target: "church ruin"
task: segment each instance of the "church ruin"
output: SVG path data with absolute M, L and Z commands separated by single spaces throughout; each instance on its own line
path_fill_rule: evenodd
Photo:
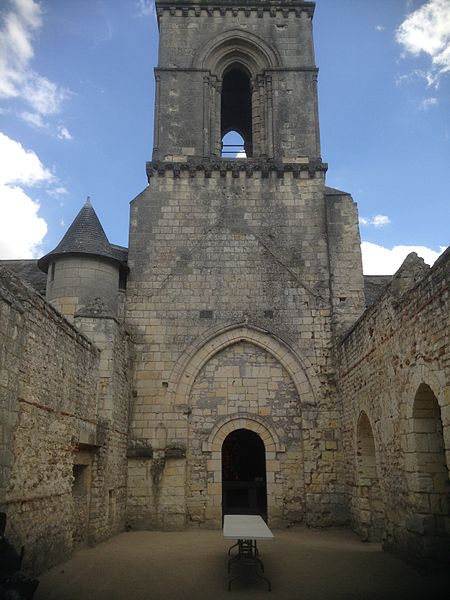
M 0 458 L 0 509 L 8 513 L 9 537 L 25 547 L 29 566 L 37 571 L 58 562 L 79 547 L 127 529 L 220 528 L 224 513 L 262 514 L 272 527 L 349 525 L 365 540 L 383 540 L 384 547 L 409 560 L 440 562 L 449 558 L 450 374 L 450 255 L 448 249 L 431 269 L 412 254 L 392 278 L 363 277 L 356 203 L 348 193 L 326 187 L 326 166 L 321 156 L 312 26 L 315 4 L 298 0 L 156 0 L 161 43 L 157 69 L 153 158 L 147 165 L 149 186 L 131 202 L 129 248 L 110 244 L 88 200 L 58 246 L 37 262 L 47 279 L 43 283 L 30 261 L 2 261 L 0 268 L 0 393 L 3 429 Z M 222 140 L 232 130 L 243 138 L 243 157 L 231 158 Z

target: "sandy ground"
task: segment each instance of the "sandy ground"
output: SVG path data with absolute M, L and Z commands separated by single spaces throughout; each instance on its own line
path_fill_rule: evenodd
M 130 532 L 119 535 L 95 547 L 81 550 L 68 561 L 41 575 L 35 600 L 167 600 L 236 600 L 260 598 L 271 598 L 279 600 L 418 600 L 450 600 L 450 574 L 422 575 L 395 558 L 383 552 L 378 544 L 364 544 L 353 534 L 346 530 L 313 531 L 306 529 L 275 531 L 275 540 L 268 542 L 259 542 L 259 548 L 267 576 L 272 582 L 272 592 L 268 593 L 266 584 L 255 576 L 251 568 L 243 569 L 242 578 L 233 584 L 232 592 L 228 592 L 227 553 L 230 542 L 222 539 L 221 531 L 193 530 L 182 532 Z M 234 566 L 231 573 L 239 574 L 242 567 Z

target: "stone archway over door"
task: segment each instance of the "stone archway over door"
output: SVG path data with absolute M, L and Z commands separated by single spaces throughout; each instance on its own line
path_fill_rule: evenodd
M 275 481 L 275 474 L 280 472 L 280 461 L 277 457 L 279 453 L 285 453 L 286 449 L 280 442 L 274 430 L 258 417 L 244 418 L 228 417 L 215 426 L 202 448 L 203 452 L 209 452 L 211 458 L 207 460 L 208 500 L 209 509 L 207 513 L 208 519 L 212 525 L 220 526 L 222 521 L 222 453 L 223 443 L 230 434 L 239 430 L 244 430 L 255 433 L 261 440 L 265 450 L 267 509 L 267 516 L 270 520 L 283 517 L 280 511 L 278 499 L 282 492 L 281 485 Z

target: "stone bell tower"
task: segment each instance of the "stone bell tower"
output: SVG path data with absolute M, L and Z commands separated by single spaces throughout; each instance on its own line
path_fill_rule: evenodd
M 341 461 L 341 419 L 334 386 L 333 343 L 339 333 L 356 320 L 363 308 L 363 285 L 356 206 L 348 194 L 324 187 L 327 167 L 321 160 L 317 103 L 317 79 L 312 34 L 314 3 L 295 0 L 156 0 L 160 37 L 159 64 L 155 70 L 156 94 L 153 160 L 146 165 L 150 186 L 132 201 L 126 319 L 135 343 L 133 407 L 130 426 L 128 519 L 131 527 L 183 527 L 192 523 L 219 527 L 223 513 L 260 513 L 273 525 L 295 522 L 323 525 L 345 522 L 348 518 Z M 246 158 L 230 158 L 222 153 L 222 138 L 232 130 L 243 136 Z

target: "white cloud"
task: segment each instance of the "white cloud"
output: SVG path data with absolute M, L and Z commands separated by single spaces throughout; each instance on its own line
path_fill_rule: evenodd
M 49 134 L 62 140 L 71 140 L 74 138 L 66 127 L 62 125 L 58 125 L 56 129 L 48 123 L 45 122 L 40 113 L 34 112 L 22 111 L 19 115 L 25 122 L 33 127 L 44 130 L 49 133 Z
M 138 11 L 138 16 L 145 17 L 155 14 L 155 7 L 154 0 L 136 0 L 135 4 Z
M 380 31 L 385 31 L 386 28 L 385 27 L 381 25 L 378 25 L 375 27 L 376 31 L 382 32 Z
M 433 97 L 431 97 L 423 100 L 420 105 L 421 110 L 427 111 L 428 110 L 433 107 L 438 105 L 439 102 L 437 98 Z
M 57 113 L 60 109 L 62 103 L 68 95 L 68 91 L 39 74 L 32 69 L 30 64 L 34 56 L 34 52 L 32 43 L 34 34 L 42 25 L 42 8 L 40 3 L 33 0 L 9 0 L 10 11 L 5 10 L 0 27 L 0 98 L 6 99 L 11 98 L 21 99 L 29 104 L 35 113 L 42 115 L 49 115 Z
M 0 259 L 15 258 L 33 258 L 39 254 L 39 247 L 47 231 L 47 222 L 37 214 L 40 207 L 39 203 L 31 199 L 19 186 L 5 186 L 0 184 Z
M 399 245 L 389 249 L 373 243 L 364 241 L 361 245 L 364 273 L 368 275 L 390 275 L 395 273 L 401 265 L 408 254 L 415 252 L 424 259 L 427 264 L 432 265 L 446 248 L 442 245 L 438 251 L 422 246 L 415 246 Z
M 63 101 L 68 97 L 68 91 L 60 87 L 56 84 L 30 70 L 27 74 L 23 82 L 21 93 L 23 96 L 36 111 L 44 115 L 51 115 L 59 112 Z
M 39 113 L 24 111 L 22 111 L 19 116 L 27 123 L 30 125 L 34 127 L 40 128 L 44 128 L 46 126 L 44 121 L 42 117 Z
M 47 231 L 47 225 L 44 219 L 38 216 L 40 206 L 38 201 L 32 199 L 24 190 L 23 186 L 37 186 L 54 181 L 54 177 L 50 171 L 44 167 L 38 157 L 34 152 L 24 149 L 21 144 L 0 132 L 0 163 L 2 167 L 0 171 L 0 258 L 28 258 L 35 257 L 39 252 L 39 245 L 42 241 Z
M 59 126 L 58 129 L 57 137 L 60 139 L 67 140 L 72 140 L 73 138 L 72 136 L 66 127 L 62 126 Z
M 392 222 L 389 217 L 385 215 L 380 215 L 378 214 L 371 218 L 364 217 L 360 217 L 359 221 L 360 225 L 367 226 L 373 226 L 376 228 L 381 228 L 388 225 Z
M 19 184 L 31 186 L 54 180 L 54 177 L 50 171 L 44 167 L 38 157 L 33 151 L 24 149 L 20 143 L 12 139 L 0 132 L 0 184 L 10 185 L 13 184 Z
M 417 56 L 423 53 L 429 56 L 431 60 L 431 65 L 426 75 L 429 85 L 438 86 L 440 77 L 444 74 L 450 72 L 450 0 L 428 0 L 425 4 L 408 15 L 396 32 L 397 42 L 402 45 L 406 53 Z
M 59 198 L 60 196 L 68 194 L 68 190 L 64 187 L 60 186 L 55 188 L 46 190 L 46 193 L 50 196 L 55 198 Z

